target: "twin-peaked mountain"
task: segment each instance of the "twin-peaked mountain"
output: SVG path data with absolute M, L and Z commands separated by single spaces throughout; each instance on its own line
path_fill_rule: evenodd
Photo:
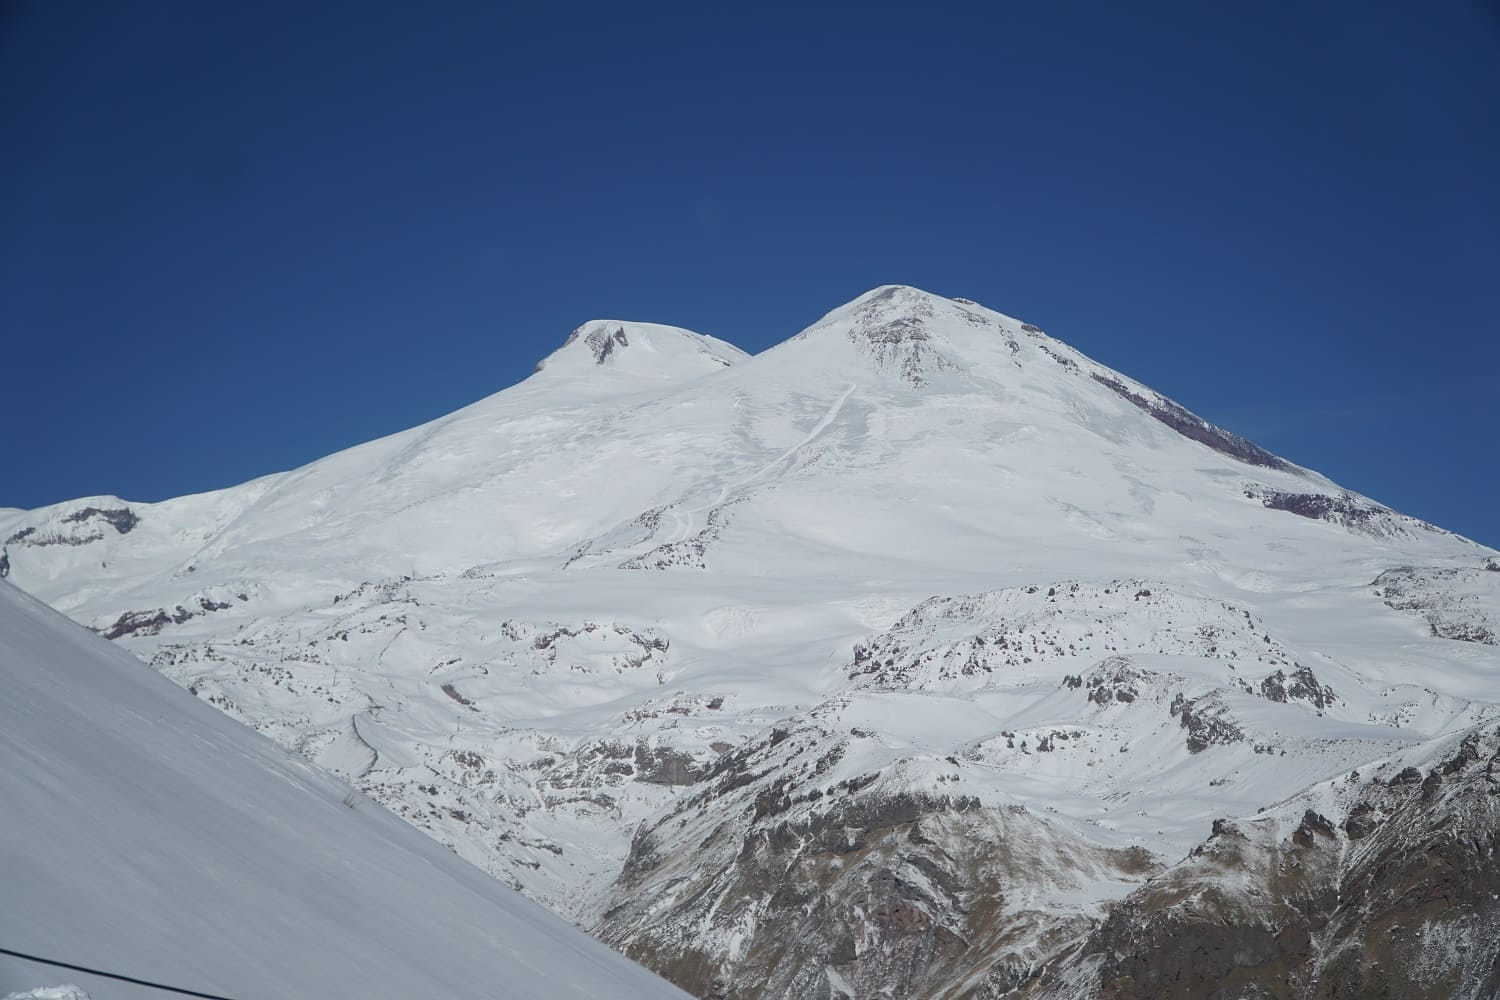
M 522 383 L 439 420 L 234 489 L 145 505 L 103 496 L 0 517 L 11 580 L 149 661 L 200 697 L 350 780 L 463 855 L 704 997 L 995 996 L 1007 990 L 1164 995 L 1161 983 L 1198 975 L 1256 986 L 1296 971 L 1299 995 L 1364 983 L 1344 956 L 1375 919 L 1325 906 L 1301 944 L 1264 929 L 1252 899 L 1287 890 L 1286 864 L 1336 886 L 1386 832 L 1480 801 L 1500 682 L 1500 558 L 1490 550 L 1335 486 L 1022 323 L 971 302 L 892 285 L 869 292 L 759 356 L 678 328 L 610 321 L 586 323 Z M 1487 945 L 1433 953 L 1432 940 L 1472 942 L 1493 906 L 1478 899 L 1381 959 L 1388 979 L 1436 995 L 1480 995 Z M 1153 935 L 1156 920 L 1230 928 L 1191 960 Z M 1215 880 L 1224 905 L 1208 911 L 1198 890 L 1167 898 L 1151 886 Z M 1231 827 L 1247 840 L 1234 876 L 1212 874 Z

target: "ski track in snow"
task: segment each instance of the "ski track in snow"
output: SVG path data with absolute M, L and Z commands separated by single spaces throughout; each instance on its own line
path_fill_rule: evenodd
M 674 508 L 674 515 L 678 520 L 678 530 L 673 540 L 677 542 L 685 541 L 701 530 L 694 528 L 693 518 L 722 506 L 733 494 L 766 476 L 814 441 L 829 427 L 838 416 L 845 403 L 856 390 L 857 384 L 851 381 L 842 393 L 801 440 L 746 477 L 722 486 L 714 500 L 687 511 L 680 516 Z

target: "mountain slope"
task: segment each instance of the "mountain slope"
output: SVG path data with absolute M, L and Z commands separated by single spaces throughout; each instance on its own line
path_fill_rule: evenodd
M 0 872 L 4 873 L 5 905 L 0 907 L 0 939 L 7 948 L 190 988 L 247 997 L 483 996 L 500 983 L 514 996 L 675 997 L 676 991 L 470 867 L 338 781 L 210 709 L 128 656 L 12 588 L 0 583 L 0 667 L 6 696 L 0 700 L 0 793 Z M 0 994 L 66 977 L 89 988 L 89 979 L 0 956 Z M 153 991 L 99 981 L 94 997 L 154 996 Z
M 100 497 L 0 517 L 13 580 L 151 663 L 193 693 L 351 781 L 475 863 L 702 995 L 799 997 L 951 994 L 1019 988 L 1079 949 L 1146 880 L 1188 858 L 1221 819 L 1247 817 L 1327 781 L 1491 724 L 1500 702 L 1500 554 L 1348 491 L 1217 426 L 1026 324 L 970 302 L 884 285 L 754 358 L 690 332 L 610 321 L 586 324 L 528 380 L 440 420 L 232 490 L 147 505 Z

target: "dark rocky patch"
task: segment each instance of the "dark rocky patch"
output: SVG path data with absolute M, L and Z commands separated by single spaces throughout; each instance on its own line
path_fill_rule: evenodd
M 120 534 L 128 534 L 139 522 L 139 518 L 128 508 L 103 509 L 90 506 L 62 517 L 63 523 L 80 523 L 96 517 L 106 521 Z
M 585 342 L 594 357 L 596 364 L 603 365 L 616 347 L 628 347 L 628 340 L 622 327 L 616 326 L 612 332 L 606 328 L 600 328 L 590 332 Z
M 150 611 L 126 612 L 119 616 L 115 623 L 101 633 L 104 638 L 112 640 L 128 636 L 148 636 L 157 634 L 167 625 L 184 623 L 192 617 L 192 613 L 179 605 L 171 611 L 156 609 Z
M 452 683 L 445 683 L 440 686 L 444 694 L 461 705 L 467 708 L 474 709 L 474 702 L 460 693 Z
M 1330 686 L 1321 684 L 1310 668 L 1298 663 L 1289 679 L 1284 671 L 1279 669 L 1262 680 L 1259 687 L 1259 694 L 1268 700 L 1283 703 L 1293 700 L 1306 701 L 1321 712 L 1337 700 L 1334 690 Z
M 1267 840 L 1275 825 L 1245 820 L 1246 836 L 1226 840 L 1221 829 L 1183 864 L 1124 899 L 1078 949 L 1071 964 L 1093 968 L 1093 978 L 1085 988 L 1066 979 L 1069 962 L 1057 963 L 1024 986 L 1022 997 L 1205 998 L 1273 997 L 1306 1000 L 1371 997 L 1383 1000 L 1488 1000 L 1500 995 L 1500 801 L 1491 774 L 1500 764 L 1500 735 L 1493 726 L 1466 736 L 1464 746 L 1431 775 L 1453 767 L 1448 779 L 1433 784 L 1412 767 L 1388 784 L 1372 781 L 1363 785 L 1341 828 L 1352 842 L 1344 851 L 1327 850 L 1340 837 L 1333 821 L 1307 809 L 1289 842 Z M 1225 886 L 1248 881 L 1255 892 L 1243 895 Z
M 1134 391 L 1116 378 L 1093 371 L 1092 378 L 1186 438 L 1205 445 L 1220 453 L 1248 464 L 1293 472 L 1296 467 L 1265 449 L 1240 436 L 1209 423 L 1178 404 L 1164 397 L 1148 398 Z
M 883 770 L 831 778 L 852 736 L 794 721 L 716 759 L 704 781 L 638 830 L 609 908 L 595 934 L 695 995 L 751 1000 L 817 1000 L 947 996 L 956 982 L 985 983 L 977 996 L 992 997 L 1023 982 L 1034 972 L 1029 950 L 1037 941 L 1047 951 L 1084 930 L 1085 920 L 1007 905 L 1012 891 L 1022 894 L 1042 867 L 1070 871 L 1068 857 L 1103 865 L 1118 877 L 1139 877 L 1155 866 L 1140 850 L 1115 851 L 1072 839 L 1020 807 L 989 809 L 973 796 L 935 794 L 882 785 Z M 730 958 L 723 951 L 724 932 L 742 942 Z
M 1400 536 L 1415 528 L 1436 532 L 1441 530 L 1417 519 L 1398 514 L 1378 505 L 1364 501 L 1347 492 L 1337 495 L 1286 492 L 1256 485 L 1243 490 L 1246 498 L 1258 500 L 1268 509 L 1283 511 L 1305 518 L 1335 524 L 1348 530 L 1383 536 Z
M 634 747 L 634 766 L 636 780 L 650 784 L 677 786 L 691 785 L 705 777 L 710 770 L 698 764 L 690 755 L 668 747 L 651 747 L 639 741 Z
M 1061 354 L 1044 345 L 1040 345 L 1040 349 L 1062 367 L 1074 372 L 1078 371 L 1079 367 L 1076 361 Z
M 181 605 L 168 609 L 154 609 L 142 611 L 128 611 L 121 614 L 113 624 L 104 629 L 94 629 L 105 638 L 111 640 L 133 636 L 151 636 L 159 634 L 165 627 L 184 623 L 192 618 L 232 607 L 228 602 L 217 602 L 203 595 L 196 603 L 198 610 L 191 610 Z
M 1140 686 L 1146 682 L 1146 674 L 1121 657 L 1110 657 L 1096 666 L 1087 677 L 1065 677 L 1064 682 L 1069 688 L 1088 687 L 1088 701 L 1103 707 L 1115 703 L 1130 704 L 1140 697 Z
M 1319 838 L 1330 840 L 1336 839 L 1336 832 L 1333 823 L 1325 817 L 1311 809 L 1305 812 L 1300 824 L 1294 832 L 1292 839 L 1300 847 L 1313 847 Z
M 1353 807 L 1346 818 L 1343 827 L 1346 834 L 1351 840 L 1359 840 L 1370 835 L 1378 828 L 1380 820 L 1379 812 L 1373 805 L 1367 802 L 1362 802 Z
M 1383 571 L 1371 584 L 1385 605 L 1395 610 L 1417 613 L 1425 620 L 1433 637 L 1489 645 L 1500 645 L 1497 629 L 1500 617 L 1482 602 L 1476 593 L 1464 593 L 1464 587 L 1480 583 L 1480 574 L 1487 572 L 1487 567 L 1431 568 L 1405 566 Z
M 1180 693 L 1173 698 L 1169 711 L 1178 718 L 1181 726 L 1186 732 L 1186 745 L 1189 753 L 1198 754 L 1213 745 L 1227 745 L 1244 740 L 1244 732 L 1229 715 L 1227 709 L 1217 695 L 1210 694 L 1191 699 Z
M 16 530 L 3 543 L 7 546 L 45 547 L 52 546 L 82 546 L 103 540 L 105 534 L 97 528 L 90 530 L 88 526 L 101 522 L 110 526 L 119 534 L 128 534 L 139 522 L 139 518 L 128 508 L 99 508 L 90 506 L 63 516 L 60 520 L 60 524 L 86 526 L 83 534 L 75 534 L 68 530 L 44 532 L 33 525 Z

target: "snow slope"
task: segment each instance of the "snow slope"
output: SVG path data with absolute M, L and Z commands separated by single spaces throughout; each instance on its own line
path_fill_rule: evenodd
M 6 584 L 0 584 L 0 802 L 1 942 L 11 949 L 233 997 L 670 997 L 677 991 L 471 867 L 329 775 L 200 703 L 138 661 Z M 158 996 L 153 992 L 0 957 L 0 994 L 67 978 L 99 997 Z
M 727 983 L 747 996 L 857 994 L 897 981 L 924 995 L 979 967 L 941 949 L 982 938 L 991 981 L 1019 983 L 1139 881 L 1190 854 L 1220 818 L 1251 815 L 1320 782 L 1488 722 L 1500 703 L 1500 554 L 1348 491 L 1200 418 L 1028 324 L 962 299 L 884 285 L 754 358 L 690 331 L 608 320 L 583 325 L 525 381 L 435 422 L 231 489 L 146 505 L 103 496 L 0 516 L 12 581 L 145 659 L 191 692 L 349 780 L 477 865 L 706 996 Z M 1027 863 L 986 868 L 1006 837 L 1030 845 Z M 788 916 L 827 898 L 818 934 Z M 912 809 L 945 832 L 912 846 Z M 987 884 L 1005 904 L 973 909 L 969 884 Z M 808 895 L 776 894 L 783 875 Z

